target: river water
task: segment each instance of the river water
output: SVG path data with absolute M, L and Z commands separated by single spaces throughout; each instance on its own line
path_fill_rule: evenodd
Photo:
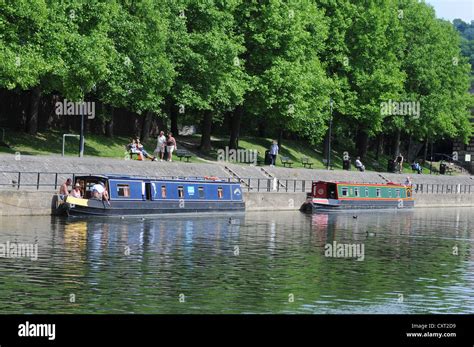
M 0 248 L 4 253 L 0 259 L 0 307 L 2 313 L 320 313 L 474 313 L 474 208 L 451 209 L 416 209 L 412 211 L 390 212 L 375 211 L 308 215 L 297 212 L 267 212 L 236 215 L 166 216 L 157 218 L 95 219 L 72 219 L 53 217 L 0 217 Z M 31 253 L 21 257 L 6 253 L 5 247 L 19 244 L 31 244 Z M 339 245 L 356 245 L 361 253 L 353 254 L 328 252 L 329 246 Z M 37 244 L 37 259 L 32 250 Z

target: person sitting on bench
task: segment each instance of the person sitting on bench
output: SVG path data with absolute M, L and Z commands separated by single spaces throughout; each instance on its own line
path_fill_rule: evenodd
M 355 167 L 361 172 L 365 171 L 365 167 L 362 163 L 359 156 L 358 156 L 355 161 Z
M 132 158 L 132 154 L 137 154 L 138 158 L 138 160 L 144 160 L 142 152 L 138 149 L 136 140 L 134 139 L 132 139 L 131 143 L 127 145 L 127 147 L 130 153 L 130 158 Z
M 150 160 L 155 161 L 157 160 L 156 157 L 152 156 L 145 150 L 143 145 L 141 143 L 139 138 L 137 136 L 136 141 L 137 149 L 143 154 L 145 158 L 152 159 Z
M 418 173 L 419 174 L 423 173 L 422 172 L 422 168 L 418 162 L 416 161 L 414 161 L 411 166 L 411 167 L 413 171 Z

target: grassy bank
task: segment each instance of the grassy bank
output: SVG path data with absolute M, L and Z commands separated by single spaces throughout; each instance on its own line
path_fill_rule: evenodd
M 47 155 L 51 154 L 60 155 L 62 150 L 62 132 L 56 131 L 43 132 L 33 136 L 20 132 L 7 132 L 5 134 L 5 142 L 11 147 L 0 146 L 0 153 L 14 153 L 19 152 L 24 155 Z M 112 138 L 97 135 L 87 134 L 85 138 L 85 156 L 91 156 L 113 158 L 123 158 L 128 155 L 124 146 L 129 142 L 129 138 L 124 136 L 116 136 Z M 302 168 L 301 157 L 307 157 L 313 164 L 313 168 L 321 169 L 326 167 L 321 148 L 313 147 L 302 141 L 290 140 L 284 140 L 280 149 L 280 157 L 277 161 L 277 166 L 281 166 L 281 156 L 286 156 L 294 162 L 293 167 Z M 228 140 L 224 138 L 212 137 L 213 150 L 208 153 L 199 152 L 200 135 L 192 135 L 194 136 L 178 137 L 178 148 L 186 148 L 195 154 L 191 162 L 216 161 L 218 157 L 218 150 L 228 145 Z M 270 147 L 272 138 L 242 137 L 239 142 L 239 149 L 257 150 L 262 161 L 265 151 Z M 377 161 L 374 154 L 369 152 L 363 162 L 368 171 L 386 171 L 389 156 L 381 155 Z M 78 138 L 67 137 L 65 148 L 65 155 L 72 156 L 77 156 L 78 152 L 79 142 Z M 335 148 L 332 152 L 332 168 L 337 169 L 342 169 L 342 151 Z M 149 152 L 153 151 L 156 145 L 156 138 L 150 138 L 144 145 Z M 411 173 L 410 165 L 406 162 L 404 172 Z M 432 163 L 435 169 L 439 169 L 439 163 Z M 349 153 L 353 162 L 355 158 L 354 153 Z M 429 172 L 429 165 L 424 170 L 425 174 Z M 353 165 L 352 170 L 356 170 Z
M 5 143 L 10 147 L 0 146 L 0 153 L 9 153 L 13 154 L 18 152 L 24 155 L 62 155 L 63 132 L 56 131 L 42 132 L 34 136 L 21 132 L 7 132 L 5 134 Z M 129 155 L 124 146 L 130 142 L 130 138 L 125 136 L 115 136 L 112 138 L 98 135 L 88 134 L 85 137 L 84 156 L 115 158 L 122 159 Z M 65 143 L 65 156 L 77 156 L 79 149 L 79 139 L 74 137 L 67 137 Z M 151 155 L 156 146 L 156 139 L 152 138 L 143 143 L 145 148 Z M 200 158 L 192 157 L 190 162 L 203 162 Z

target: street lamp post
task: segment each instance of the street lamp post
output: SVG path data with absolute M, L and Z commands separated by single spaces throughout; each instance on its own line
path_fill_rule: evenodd
M 84 112 L 81 112 L 81 119 L 80 132 L 79 151 L 79 157 L 83 157 L 84 151 Z
M 431 140 L 430 158 L 430 174 L 432 174 L 432 170 L 433 156 L 433 141 Z
M 331 145 L 332 127 L 332 122 L 333 118 L 332 114 L 333 110 L 333 101 L 331 97 L 330 99 L 330 116 L 329 125 L 328 138 L 327 165 L 327 170 L 330 170 L 331 154 Z

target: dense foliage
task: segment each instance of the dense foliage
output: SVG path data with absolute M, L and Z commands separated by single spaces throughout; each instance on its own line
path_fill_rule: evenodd
M 93 0 L 89 1 L 29 0 L 0 0 L 0 121 L 33 134 L 43 128 L 64 126 L 64 122 L 54 114 L 54 100 L 93 101 L 98 104 L 98 115 L 88 126 L 90 131 L 103 132 L 111 136 L 118 127 L 118 113 L 125 121 L 126 132 L 147 137 L 158 124 L 177 132 L 178 125 L 197 124 L 202 135 L 201 148 L 206 151 L 211 147 L 210 136 L 215 131 L 229 136 L 229 146 L 236 147 L 241 133 L 302 138 L 313 144 L 321 143 L 325 138 L 331 116 L 329 104 L 332 99 L 335 142 L 354 148 L 363 156 L 371 145 L 379 151 L 396 152 L 413 144 L 444 139 L 458 139 L 466 143 L 471 135 L 470 112 L 473 103 L 469 91 L 474 37 L 472 25 L 456 20 L 453 24 L 436 18 L 432 7 L 416 0 L 297 0 L 293 1 L 271 0 Z

